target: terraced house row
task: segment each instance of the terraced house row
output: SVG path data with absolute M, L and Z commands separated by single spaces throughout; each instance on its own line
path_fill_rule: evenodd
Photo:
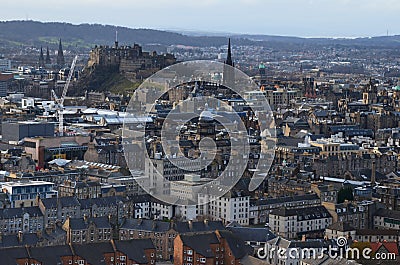
M 125 265 L 139 264 L 144 265 L 155 265 L 155 249 L 151 240 L 147 239 L 139 239 L 141 240 L 121 241 L 112 241 L 105 243 L 99 243 L 83 245 L 74 244 L 48 247 L 26 247 L 6 248 L 0 250 L 0 259 L 2 264 L 13 264 L 24 265 L 28 264 L 52 265 L 56 264 L 65 265 L 77 264 L 80 265 L 96 265 L 101 264 L 110 265 L 114 264 Z

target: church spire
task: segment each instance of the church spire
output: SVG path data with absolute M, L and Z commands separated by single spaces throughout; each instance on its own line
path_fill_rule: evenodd
M 234 64 L 232 59 L 231 46 L 230 37 L 228 40 L 228 47 L 227 58 L 224 64 L 223 71 L 223 85 L 224 85 L 231 88 L 234 86 L 235 82 L 235 75 L 233 67 L 234 67 Z
M 65 63 L 65 59 L 64 58 L 62 44 L 61 39 L 60 37 L 59 44 L 59 45 L 57 57 L 57 64 L 59 67 L 63 67 Z
M 234 66 L 232 59 L 231 49 L 231 45 L 230 38 L 228 40 L 228 49 L 226 62 L 225 62 L 227 65 Z
M 49 52 L 49 49 L 47 45 L 46 58 L 45 62 L 48 66 L 49 65 L 51 64 L 51 60 Z
M 39 63 L 39 67 L 44 67 L 44 56 L 42 46 L 40 50 Z

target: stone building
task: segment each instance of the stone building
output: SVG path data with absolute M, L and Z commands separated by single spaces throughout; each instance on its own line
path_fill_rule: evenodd
M 81 244 L 92 243 L 107 242 L 112 239 L 112 229 L 107 217 L 103 217 L 87 218 L 67 218 L 62 228 L 67 232 L 66 244 Z
M 0 210 L 0 226 L 2 229 L 2 235 L 15 234 L 20 232 L 25 233 L 35 233 L 44 229 L 43 216 L 42 212 L 40 211 L 39 207 L 28 207 L 24 208 L 9 208 Z
M 89 68 L 96 67 L 104 67 L 124 74 L 128 79 L 141 79 L 146 78 L 157 71 L 176 62 L 176 58 L 171 54 L 158 54 L 155 52 L 146 52 L 142 51 L 142 47 L 136 43 L 132 46 L 118 46 L 117 40 L 114 47 L 106 46 L 95 46 L 95 48 L 91 50 L 88 65 Z
M 99 182 L 95 181 L 73 181 L 67 180 L 69 181 L 66 181 L 58 187 L 59 196 L 61 197 L 65 197 L 74 196 L 79 199 L 97 198 L 101 196 L 101 185 Z

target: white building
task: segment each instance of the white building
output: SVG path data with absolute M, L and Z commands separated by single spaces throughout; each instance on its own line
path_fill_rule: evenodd
M 25 181 L 23 182 L 6 182 L 2 184 L 2 189 L 7 195 L 11 203 L 11 207 L 22 207 L 37 206 L 38 202 L 37 197 L 44 198 L 49 198 L 57 196 L 57 192 L 53 188 L 55 183 L 43 181 Z
M 234 221 L 244 226 L 249 225 L 250 196 L 246 195 L 241 192 L 229 191 L 224 196 L 218 197 L 214 195 L 208 194 L 199 194 L 199 198 L 198 215 L 203 216 L 207 216 L 213 220 L 222 220 L 224 224 L 228 224 Z M 210 203 L 204 204 L 205 201 L 209 201 Z
M 289 239 L 294 239 L 309 235 L 322 237 L 326 228 L 331 225 L 333 219 L 331 215 L 328 211 L 324 206 L 315 206 L 311 207 L 290 209 L 283 207 L 272 211 L 269 216 L 269 224 L 272 232 L 279 236 Z
M 3 58 L 2 60 L 0 57 L 0 71 L 12 70 L 11 69 L 11 60 Z

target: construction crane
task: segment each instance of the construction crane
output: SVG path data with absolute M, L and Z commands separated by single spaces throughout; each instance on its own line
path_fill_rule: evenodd
M 56 104 L 57 113 L 59 124 L 59 136 L 63 136 L 64 128 L 63 112 L 64 106 L 64 102 L 68 89 L 75 67 L 78 56 L 75 56 L 71 65 L 67 79 L 63 89 L 62 94 L 60 98 L 55 93 L 54 89 L 51 91 L 54 98 L 54 100 Z

